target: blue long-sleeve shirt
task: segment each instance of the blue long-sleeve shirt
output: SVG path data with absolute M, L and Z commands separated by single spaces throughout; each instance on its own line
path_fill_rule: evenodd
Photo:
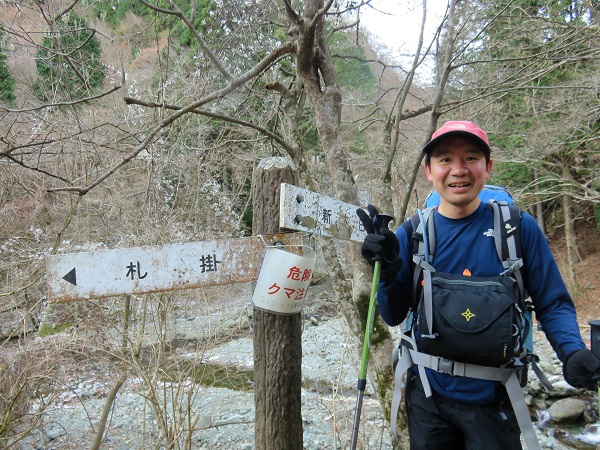
M 554 350 L 561 361 L 574 351 L 586 348 L 579 331 L 575 308 L 544 235 L 531 215 L 523 212 L 520 229 L 523 265 L 522 271 L 526 289 L 533 302 L 536 316 Z M 435 226 L 436 246 L 433 267 L 440 273 L 461 274 L 467 269 L 475 276 L 495 276 L 502 272 L 502 265 L 497 255 L 493 234 L 493 212 L 491 206 L 482 202 L 476 211 L 467 217 L 459 219 L 449 219 L 434 211 L 432 216 Z M 395 278 L 382 280 L 377 294 L 380 313 L 385 322 L 392 326 L 399 325 L 404 319 L 413 301 L 412 294 L 413 272 L 411 239 L 402 225 L 395 231 L 401 246 L 399 254 L 403 261 L 402 267 Z M 486 404 L 494 401 L 497 385 L 493 382 L 462 377 L 456 377 L 427 370 L 429 381 L 435 391 L 448 398 L 468 404 Z

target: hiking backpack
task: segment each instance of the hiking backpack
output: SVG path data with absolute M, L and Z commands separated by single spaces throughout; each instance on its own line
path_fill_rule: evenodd
M 432 395 L 425 371 L 425 367 L 441 373 L 502 382 L 506 388 L 520 428 L 529 449 L 540 449 L 521 389 L 526 384 L 527 363 L 531 363 L 534 370 L 544 385 L 550 386 L 536 364 L 537 359 L 533 353 L 531 302 L 526 302 L 527 296 L 521 271 L 522 266 L 520 232 L 521 212 L 506 189 L 496 186 L 486 185 L 480 194 L 480 200 L 490 203 L 493 213 L 495 247 L 504 272 L 493 282 L 504 281 L 503 276 L 507 275 L 515 280 L 518 314 L 525 313 L 516 338 L 514 352 L 508 355 L 512 363 L 494 367 L 473 362 L 453 360 L 446 357 L 424 352 L 419 349 L 411 333 L 417 311 L 427 319 L 420 318 L 420 326 L 430 328 L 433 318 L 431 273 L 435 273 L 434 262 L 436 243 L 433 210 L 439 203 L 439 194 L 434 191 L 426 198 L 425 209 L 420 210 L 402 225 L 411 239 L 413 258 L 413 304 L 407 322 L 406 332 L 402 334 L 401 342 L 394 351 L 395 388 L 392 403 L 391 421 L 392 433 L 396 434 L 396 420 L 402 393 L 404 373 L 412 366 L 416 366 L 427 396 Z M 440 281 L 457 284 L 465 284 L 464 280 L 455 280 L 455 276 L 443 273 Z M 437 338 L 437 333 L 430 336 L 421 333 L 421 346 L 423 346 L 423 336 Z M 445 316 L 438 314 L 437 320 L 447 320 Z M 455 325 L 450 323 L 448 329 Z
M 514 205 L 514 199 L 507 188 L 494 185 L 485 185 L 478 196 L 481 201 L 487 203 L 491 202 L 494 209 L 494 231 L 496 250 L 500 261 L 502 261 L 505 272 L 510 271 L 513 263 L 521 260 L 520 220 L 521 212 L 519 208 Z M 433 226 L 433 221 L 424 220 L 428 225 L 424 231 L 429 243 L 429 249 L 423 249 L 422 232 L 419 236 L 418 226 L 421 221 L 418 212 L 411 217 L 410 221 L 412 228 L 408 229 L 410 236 L 415 229 L 418 235 L 412 237 L 413 255 L 417 255 L 422 259 L 428 257 L 431 262 L 435 253 L 435 230 Z M 519 286 L 520 300 L 524 307 L 527 326 L 524 332 L 524 346 L 530 359 L 534 357 L 532 325 L 533 326 L 532 314 L 533 306 L 527 296 L 519 267 L 513 267 L 515 277 Z M 440 205 L 440 197 L 438 192 L 434 190 L 427 197 L 424 203 L 423 218 L 432 212 L 425 212 Z M 418 284 L 421 271 L 413 264 L 415 271 L 413 282 L 413 299 L 418 299 Z M 507 229 L 513 228 L 512 236 L 508 240 Z M 497 203 L 499 208 L 498 212 L 492 203 Z M 501 214 L 497 223 L 497 212 Z M 496 232 L 496 227 L 499 227 L 499 232 Z M 526 378 L 521 384 L 526 384 Z

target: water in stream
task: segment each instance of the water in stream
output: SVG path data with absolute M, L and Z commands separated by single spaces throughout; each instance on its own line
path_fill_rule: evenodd
M 546 434 L 554 438 L 569 448 L 584 450 L 595 450 L 600 448 L 600 423 L 589 424 L 583 427 L 573 425 L 555 424 L 550 421 L 550 415 L 547 410 L 538 411 L 538 419 L 534 424 L 537 429 L 546 429 Z

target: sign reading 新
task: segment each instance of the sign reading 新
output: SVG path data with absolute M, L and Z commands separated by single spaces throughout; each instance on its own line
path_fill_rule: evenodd
M 357 206 L 352 204 L 340 201 L 308 190 L 284 183 L 280 190 L 280 227 L 289 229 L 314 233 L 345 240 L 363 242 L 366 233 L 356 213 Z

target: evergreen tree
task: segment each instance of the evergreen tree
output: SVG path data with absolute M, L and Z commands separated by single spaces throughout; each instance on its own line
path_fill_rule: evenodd
M 598 78 L 598 65 L 594 62 L 598 54 L 596 26 L 591 22 L 592 10 L 582 4 L 577 7 L 558 0 L 543 2 L 535 0 L 519 0 L 512 2 L 491 3 L 483 1 L 481 21 L 487 25 L 470 37 L 478 43 L 464 53 L 464 65 L 458 74 L 462 77 L 459 86 L 466 86 L 471 98 L 481 98 L 480 102 L 469 105 L 470 111 L 484 111 L 482 120 L 491 132 L 490 138 L 501 150 L 496 154 L 501 156 L 495 166 L 495 183 L 509 185 L 513 190 L 524 189 L 525 200 L 533 202 L 550 201 L 562 196 L 566 185 L 570 185 L 570 194 L 575 200 L 597 199 L 597 179 L 593 166 L 598 157 L 598 130 L 597 99 L 590 91 L 590 81 Z M 472 21 L 468 11 L 466 17 Z
M 57 21 L 53 29 L 47 32 L 36 54 L 36 65 L 39 79 L 33 86 L 35 95 L 42 101 L 75 100 L 92 95 L 96 89 L 102 85 L 105 76 L 104 71 L 104 66 L 100 59 L 101 49 L 100 41 L 95 35 L 94 30 L 90 29 L 82 18 L 73 13 Z
M 5 38 L 4 33 L 0 31 L 0 103 L 12 105 L 15 99 L 14 90 L 14 80 L 7 64 L 7 57 L 5 51 L 5 44 L 4 46 Z

